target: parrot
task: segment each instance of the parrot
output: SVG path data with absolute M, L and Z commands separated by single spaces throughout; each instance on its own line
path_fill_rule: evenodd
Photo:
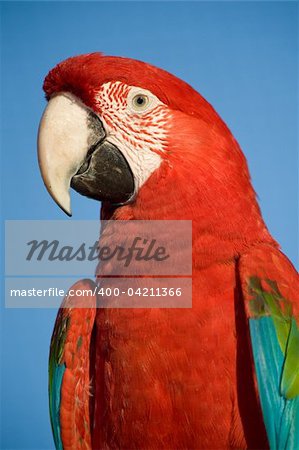
M 271 235 L 262 217 L 244 154 L 228 127 L 209 102 L 187 83 L 166 71 L 148 63 L 124 57 L 110 56 L 97 52 L 71 57 L 57 64 L 46 76 L 43 86 L 47 102 L 38 131 L 38 158 L 42 178 L 50 195 L 66 214 L 71 215 L 70 188 L 87 197 L 101 202 L 100 221 L 143 221 L 192 220 L 192 308 L 97 308 L 97 294 L 86 298 L 86 308 L 76 308 L 76 298 L 66 295 L 58 312 L 50 345 L 49 366 L 49 400 L 51 424 L 56 448 L 68 450 L 91 449 L 103 450 L 246 449 L 281 449 L 295 450 L 299 448 L 299 279 L 297 271 Z M 73 288 L 93 288 L 99 281 L 86 279 L 74 283 Z

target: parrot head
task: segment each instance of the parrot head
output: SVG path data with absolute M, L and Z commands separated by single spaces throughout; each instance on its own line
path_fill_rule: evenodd
M 188 172 L 187 184 L 192 185 L 193 172 L 200 180 L 200 174 L 195 172 L 200 165 L 202 174 L 211 170 L 206 166 L 215 164 L 212 144 L 205 155 L 205 149 L 216 137 L 224 158 L 219 158 L 214 170 L 226 156 L 232 161 L 234 157 L 225 154 L 225 141 L 231 141 L 226 145 L 231 147 L 233 139 L 229 131 L 210 104 L 186 83 L 165 71 L 142 62 L 126 58 L 104 56 L 98 52 L 67 59 L 52 69 L 45 79 L 44 88 L 48 102 L 40 124 L 38 140 L 39 165 L 46 187 L 53 198 L 66 213 L 71 214 L 69 188 L 73 188 L 80 193 L 89 197 L 116 205 L 122 205 L 134 202 L 142 188 L 155 172 L 165 179 L 167 170 Z M 229 151 L 242 160 L 242 155 L 233 146 Z
M 70 192 L 71 187 L 83 195 L 102 201 L 102 218 L 129 219 L 192 219 L 197 235 L 206 236 L 203 246 L 209 247 L 209 236 L 217 235 L 222 242 L 227 242 L 229 255 L 237 252 L 239 247 L 248 245 L 248 241 L 272 240 L 263 221 L 251 182 L 246 160 L 237 142 L 226 125 L 214 109 L 201 95 L 185 82 L 165 71 L 143 62 L 121 57 L 105 56 L 100 53 L 92 53 L 70 58 L 60 63 L 49 72 L 44 82 L 44 89 L 48 102 L 40 123 L 38 139 L 38 157 L 43 180 L 51 196 L 66 213 L 71 215 Z

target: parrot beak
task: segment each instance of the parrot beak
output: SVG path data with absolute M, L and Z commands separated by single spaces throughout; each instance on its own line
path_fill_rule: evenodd
M 70 186 L 83 195 L 97 200 L 120 204 L 126 203 L 134 196 L 134 178 L 131 170 L 126 160 L 118 148 L 106 140 L 106 133 L 99 117 L 89 109 L 76 97 L 69 93 L 61 93 L 51 98 L 45 110 L 40 123 L 38 135 L 38 158 L 42 177 L 48 191 L 54 200 L 62 209 L 65 213 L 71 216 Z

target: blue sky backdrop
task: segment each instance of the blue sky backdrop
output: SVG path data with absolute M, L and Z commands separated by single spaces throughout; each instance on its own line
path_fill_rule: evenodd
M 55 64 L 72 55 L 96 51 L 144 60 L 167 70 L 188 82 L 210 101 L 226 122 L 239 142 L 247 158 L 264 217 L 272 233 L 294 264 L 298 265 L 298 144 L 297 139 L 298 117 L 297 112 L 298 4 L 293 2 L 92 2 L 2 2 L 2 59 L 1 63 L 2 91 L 1 147 L 2 151 L 2 206 L 4 219 L 67 219 L 45 191 L 39 172 L 36 154 L 36 138 L 38 125 L 45 103 L 42 88 L 43 78 Z M 51 310 L 3 310 L 1 316 L 1 449 L 53 449 L 48 413 L 47 390 L 47 364 L 49 343 L 56 311 Z M 99 215 L 99 204 L 73 193 L 73 219 L 97 219 Z

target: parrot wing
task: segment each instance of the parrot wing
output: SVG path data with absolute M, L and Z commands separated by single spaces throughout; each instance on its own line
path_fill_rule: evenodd
M 89 401 L 91 394 L 90 357 L 90 350 L 93 339 L 93 329 L 96 311 L 96 295 L 86 295 L 84 296 L 66 296 L 58 313 L 51 341 L 49 360 L 49 405 L 52 429 L 56 449 L 60 450 L 73 449 L 91 449 L 90 424 L 90 410 Z M 82 280 L 72 286 L 73 292 L 87 290 L 94 293 L 96 285 L 90 280 Z M 86 308 L 75 308 L 77 300 L 86 304 Z
M 288 259 L 277 249 L 269 245 L 264 244 L 255 248 L 240 258 L 239 263 L 239 274 L 247 318 L 249 322 L 249 332 L 261 407 L 269 443 L 271 449 L 295 450 L 299 448 L 299 330 L 298 323 L 299 301 L 299 279 L 298 274 Z

